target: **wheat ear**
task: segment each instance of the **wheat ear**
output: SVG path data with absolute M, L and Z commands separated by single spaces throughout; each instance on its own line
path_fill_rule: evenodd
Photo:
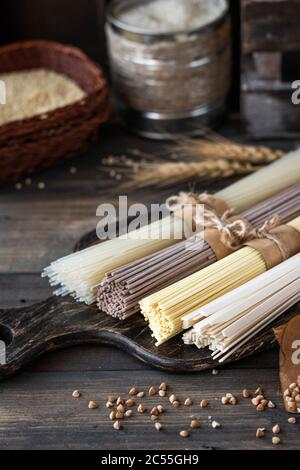
M 233 162 L 219 159 L 221 160 L 211 160 L 200 162 L 187 163 L 183 162 L 148 164 L 140 164 L 138 172 L 132 178 L 130 185 L 134 184 L 137 187 L 155 186 L 164 187 L 190 182 L 197 180 L 213 180 L 219 178 L 227 178 L 238 175 L 243 175 L 252 173 L 256 171 L 257 167 L 247 163 Z
M 232 160 L 257 164 L 270 163 L 276 161 L 284 156 L 284 152 L 280 150 L 274 150 L 264 146 L 256 146 L 233 143 L 226 141 L 212 142 L 205 139 L 197 139 L 187 138 L 178 138 L 172 147 L 174 153 L 181 157 L 196 159 L 210 159 L 217 160 L 221 159 L 228 160 Z

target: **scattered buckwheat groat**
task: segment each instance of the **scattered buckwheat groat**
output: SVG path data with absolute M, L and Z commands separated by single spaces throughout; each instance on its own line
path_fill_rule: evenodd
M 117 421 L 113 424 L 113 428 L 118 431 L 122 429 L 122 426 L 120 422 L 118 421 Z
M 73 398 L 80 398 L 81 396 L 81 395 L 80 391 L 76 390 L 75 390 L 72 395 Z
M 125 402 L 125 403 L 127 407 L 131 407 L 135 406 L 135 401 L 131 399 L 130 399 Z
M 196 429 L 201 427 L 199 420 L 195 419 L 194 418 L 191 422 L 190 426 L 192 429 Z
M 265 406 L 264 408 L 263 404 L 259 404 L 256 408 L 256 409 L 258 412 L 262 412 L 265 411 Z
M 117 411 L 120 413 L 123 413 L 124 415 L 125 409 L 125 408 L 123 404 L 119 404 L 117 407 Z
M 267 408 L 272 409 L 276 407 L 276 405 L 271 401 L 267 399 L 266 398 L 264 394 L 263 390 L 260 386 L 254 394 L 255 396 L 251 400 L 252 405 L 255 407 L 258 412 L 262 412 L 266 410 Z
M 256 396 L 263 396 L 264 394 L 264 392 L 262 388 L 260 387 L 258 387 L 254 394 Z
M 146 412 L 147 409 L 146 408 L 143 404 L 140 404 L 138 407 L 137 411 L 142 414 Z
M 177 399 L 175 395 L 173 393 L 169 398 L 170 403 L 173 404 L 176 400 L 177 402 Z
M 235 406 L 237 403 L 237 398 L 230 393 L 229 393 L 225 395 L 227 396 L 222 397 L 221 401 L 223 405 L 231 405 Z
M 281 431 L 280 427 L 277 423 L 272 429 L 273 434 L 279 434 Z
M 272 444 L 275 445 L 279 445 L 281 442 L 280 438 L 276 436 L 275 435 L 272 439 Z
M 203 409 L 208 407 L 209 403 L 207 400 L 202 400 L 200 403 L 200 407 L 203 408 Z
M 185 406 L 189 406 L 188 407 L 193 405 L 193 400 L 192 402 L 191 398 L 187 398 L 184 403 Z
M 168 387 L 166 383 L 163 382 L 159 387 L 160 390 L 163 391 L 167 391 Z
M 265 436 L 265 429 L 263 428 L 258 428 L 256 432 L 256 437 L 259 438 L 264 438 Z
M 157 422 L 156 424 L 155 422 L 155 427 L 158 432 L 160 432 L 162 429 L 163 428 L 161 424 Z
M 98 408 L 99 406 L 96 402 L 92 401 L 90 401 L 88 405 L 88 408 L 94 410 Z
M 157 407 L 155 407 L 151 410 L 150 414 L 153 415 L 158 416 L 160 414 Z

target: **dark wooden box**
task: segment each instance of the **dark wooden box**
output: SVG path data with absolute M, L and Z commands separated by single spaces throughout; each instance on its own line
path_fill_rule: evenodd
M 241 0 L 242 40 L 242 58 L 241 101 L 242 113 L 248 132 L 255 138 L 300 138 L 300 105 L 293 104 L 292 97 L 294 91 L 292 87 L 293 82 L 300 79 L 300 0 Z

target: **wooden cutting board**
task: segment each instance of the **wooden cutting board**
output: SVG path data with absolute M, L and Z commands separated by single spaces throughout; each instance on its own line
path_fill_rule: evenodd
M 87 306 L 70 298 L 52 297 L 40 303 L 26 308 L 0 310 L 0 340 L 6 344 L 6 365 L 0 366 L 0 379 L 4 379 L 16 373 L 39 356 L 50 351 L 80 344 L 108 344 L 119 348 L 140 360 L 158 369 L 174 372 L 196 372 L 215 368 L 219 366 L 217 361 L 212 360 L 208 350 L 199 350 L 195 347 L 183 345 L 181 335 L 158 348 L 157 348 L 146 323 L 140 315 L 136 315 L 124 322 L 113 319 L 100 311 L 94 306 Z M 300 312 L 298 305 L 261 333 L 238 351 L 228 362 L 233 362 L 245 357 L 264 351 L 276 346 L 276 340 L 272 332 L 272 328 L 287 321 Z M 76 246 L 76 250 L 84 248 L 98 242 L 94 231 L 81 239 Z

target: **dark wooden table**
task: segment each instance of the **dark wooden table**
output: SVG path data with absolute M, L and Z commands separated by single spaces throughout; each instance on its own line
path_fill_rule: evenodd
M 278 372 L 278 351 L 266 353 L 225 368 L 216 377 L 209 373 L 190 375 L 175 375 L 158 372 L 119 351 L 109 347 L 89 347 L 72 348 L 43 357 L 18 376 L 0 384 L 0 449 L 7 449 L 232 449 L 271 449 L 272 426 L 278 422 L 282 429 L 282 449 L 295 449 L 299 447 L 299 425 L 289 425 L 281 402 Z M 102 129 L 102 142 L 84 157 L 34 177 L 31 184 L 18 191 L 14 188 L 2 188 L 0 194 L 0 308 L 28 306 L 52 295 L 47 280 L 41 280 L 40 271 L 51 261 L 70 252 L 78 238 L 96 226 L 96 208 L 101 202 L 116 201 L 118 193 L 117 185 L 99 170 L 102 155 L 121 154 L 129 148 L 158 149 L 160 144 L 153 144 L 127 134 L 116 127 Z M 146 399 L 147 407 L 165 401 L 168 410 L 162 420 L 165 430 L 159 434 L 155 429 L 148 416 L 136 415 L 126 422 L 126 429 L 119 433 L 113 430 L 105 404 L 108 393 L 126 396 L 133 385 L 146 392 L 151 385 L 158 385 L 163 381 L 168 382 L 171 391 L 182 401 L 189 396 L 195 401 L 195 407 L 171 409 L 166 399 Z M 253 390 L 262 385 L 268 398 L 276 403 L 277 409 L 259 413 L 247 400 L 240 398 L 243 388 Z M 162 199 L 167 193 L 141 191 L 130 194 L 130 201 L 155 202 Z M 203 426 L 184 441 L 178 433 L 189 426 L 191 416 L 199 417 Z M 238 407 L 221 406 L 220 398 L 229 391 L 239 397 Z M 258 427 L 268 428 L 265 440 L 256 439 L 255 434 Z M 209 426 L 209 416 L 222 423 L 222 429 L 214 430 Z M 201 411 L 198 404 L 203 397 L 211 402 L 209 408 Z M 98 410 L 90 411 L 87 406 L 90 399 L 96 401 L 101 405 Z M 84 394 L 80 400 L 73 399 L 71 395 L 76 388 Z M 75 164 L 78 174 L 72 175 L 69 168 Z M 45 182 L 45 190 L 38 189 L 38 182 Z M 234 126 L 228 133 L 238 134 Z M 197 189 L 208 189 L 204 184 Z M 291 142 L 283 147 L 294 146 Z

